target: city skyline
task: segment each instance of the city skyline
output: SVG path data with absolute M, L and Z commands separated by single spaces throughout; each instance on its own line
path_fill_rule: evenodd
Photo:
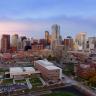
M 73 36 L 79 32 L 87 32 L 88 34 L 88 36 L 96 36 L 96 31 L 95 33 L 96 27 L 95 28 L 96 22 L 96 17 L 95 19 L 96 14 L 95 11 L 96 5 L 95 7 L 96 1 L 94 0 L 71 0 L 69 3 L 69 0 L 65 1 L 67 0 L 58 1 L 60 0 L 39 0 L 41 1 L 35 0 L 36 1 L 30 0 L 14 0 L 16 1 L 10 0 L 0 1 L 0 10 L 1 14 L 0 19 L 0 35 L 4 33 L 7 34 L 15 34 L 15 33 L 23 35 L 38 37 L 44 37 L 44 31 L 47 30 L 51 33 L 51 26 L 56 23 L 60 25 L 61 29 L 60 34 L 61 32 L 62 37 L 67 37 L 65 36 L 69 35 Z M 7 2 L 8 1 L 10 2 Z
M 0 0 L 0 96 L 18 96 L 22 95 L 23 96 L 56 96 L 96 96 L 96 11 L 96 0 Z

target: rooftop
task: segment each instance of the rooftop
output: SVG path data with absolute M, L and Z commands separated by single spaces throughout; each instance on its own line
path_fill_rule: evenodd
M 49 70 L 56 70 L 61 68 L 54 66 L 53 66 L 47 66 L 46 68 Z
M 36 62 L 45 67 L 46 69 L 51 70 L 62 69 L 58 67 L 57 67 L 52 63 L 46 60 L 37 60 Z
M 25 74 L 30 74 L 35 73 L 35 69 L 32 67 L 11 67 L 10 70 L 10 74 L 15 75 L 17 75 L 20 74 L 18 75 L 22 74 L 20 75 Z
M 43 66 L 46 66 L 44 67 L 49 66 L 53 66 L 54 64 L 46 60 L 37 60 L 39 61 L 35 61 L 37 62 Z
M 86 69 L 86 68 L 90 68 L 90 65 L 82 64 L 80 64 L 80 67 Z

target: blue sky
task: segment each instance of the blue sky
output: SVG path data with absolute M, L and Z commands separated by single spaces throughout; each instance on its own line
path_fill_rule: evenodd
M 96 36 L 96 0 L 0 0 L 0 32 L 1 34 L 6 33 L 12 34 L 17 33 L 21 35 L 24 35 L 38 37 L 42 37 L 44 36 L 44 32 L 45 30 L 49 30 L 51 34 L 51 26 L 56 23 L 60 25 L 61 27 L 61 34 L 64 38 L 65 37 L 68 35 L 70 35 L 75 36 L 78 32 L 82 32 L 83 31 L 88 33 L 88 36 Z

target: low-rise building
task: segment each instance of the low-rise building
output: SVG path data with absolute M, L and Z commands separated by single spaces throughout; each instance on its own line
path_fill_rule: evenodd
M 76 69 L 78 71 L 76 72 L 77 76 L 78 76 L 82 78 L 88 79 L 89 77 L 94 75 L 96 72 L 96 64 L 81 64 L 79 65 L 78 65 Z M 93 73 L 94 73 L 94 74 L 93 75 Z
M 21 79 L 29 75 L 30 77 L 31 74 L 35 74 L 36 72 L 34 68 L 32 67 L 11 67 L 10 70 L 10 78 Z
M 37 70 L 39 70 L 43 78 L 50 81 L 51 80 L 55 80 L 53 81 L 57 80 L 56 81 L 60 79 L 61 79 L 62 75 L 62 69 L 58 67 L 56 67 L 53 63 L 49 62 L 46 60 L 38 60 L 36 61 L 35 61 L 34 65 Z
M 12 54 L 10 53 L 5 53 L 2 55 L 2 59 L 5 60 L 11 60 L 12 58 Z

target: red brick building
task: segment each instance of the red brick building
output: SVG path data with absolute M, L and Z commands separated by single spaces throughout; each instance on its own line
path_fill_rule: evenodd
M 32 51 L 36 51 L 44 49 L 44 45 L 40 43 L 33 43 L 31 46 Z
M 66 38 L 65 40 L 64 38 L 64 43 L 63 43 L 69 50 L 73 50 L 74 48 L 73 39 L 71 38 Z
M 62 75 L 62 69 L 58 67 L 54 66 L 54 64 L 45 60 L 37 60 L 39 61 L 35 61 L 35 68 L 40 71 L 41 74 L 44 79 L 49 80 L 57 81 L 57 80 L 61 79 Z
M 10 35 L 8 35 L 4 34 L 3 36 L 2 34 L 1 43 L 1 48 L 2 52 L 6 52 L 10 50 Z
M 96 65 L 92 64 L 81 64 L 77 66 L 77 70 L 76 74 L 81 77 L 83 78 L 87 78 L 93 74 L 94 73 L 96 73 Z

